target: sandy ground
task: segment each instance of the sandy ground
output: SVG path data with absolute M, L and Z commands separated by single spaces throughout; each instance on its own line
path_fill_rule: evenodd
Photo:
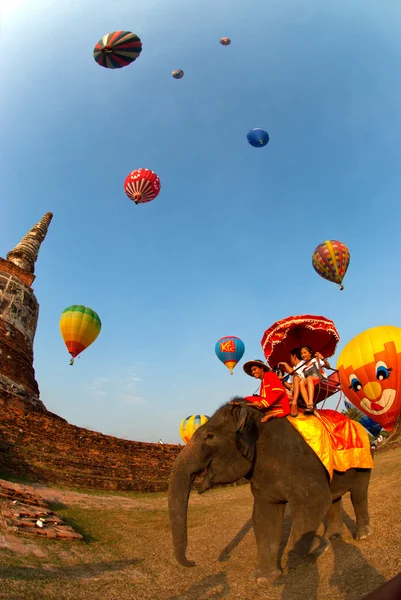
M 9 535 L 0 530 L 0 598 L 38 598 L 77 599 L 194 600 L 238 599 L 307 600 L 358 600 L 401 571 L 401 520 L 399 516 L 401 485 L 401 448 L 377 455 L 370 488 L 370 511 L 373 536 L 356 543 L 354 513 L 348 496 L 344 502 L 344 535 L 333 540 L 325 554 L 316 561 L 309 559 L 298 560 L 296 564 L 288 564 L 284 546 L 290 530 L 290 515 L 287 511 L 283 535 L 283 564 L 286 573 L 269 586 L 258 586 L 250 577 L 256 565 L 256 545 L 251 525 L 252 497 L 248 486 L 213 490 L 201 496 L 192 492 L 190 499 L 188 557 L 196 561 L 197 566 L 189 569 L 177 565 L 173 557 L 168 523 L 166 495 L 133 497 L 96 495 L 54 489 L 36 485 L 31 487 L 44 497 L 67 507 L 74 513 L 76 523 L 86 522 L 91 542 L 66 544 L 59 542 L 36 543 L 36 540 Z M 20 567 L 9 557 L 20 557 Z M 7 567 L 7 559 L 14 564 Z

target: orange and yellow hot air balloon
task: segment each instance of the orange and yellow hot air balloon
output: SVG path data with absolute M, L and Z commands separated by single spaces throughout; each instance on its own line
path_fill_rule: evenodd
M 381 326 L 369 329 L 359 334 L 350 341 L 341 352 L 337 364 L 343 392 L 353 405 L 357 407 L 388 431 L 393 430 L 401 413 L 401 328 L 394 326 Z
M 60 319 L 60 331 L 67 348 L 72 358 L 69 365 L 73 365 L 75 358 L 95 341 L 99 334 L 101 329 L 101 322 L 97 313 L 90 308 L 82 305 L 72 305 L 64 310 Z
M 191 415 L 181 421 L 180 428 L 180 433 L 181 437 L 185 444 L 187 444 L 193 435 L 196 430 L 202 425 L 209 421 L 210 417 L 206 415 Z

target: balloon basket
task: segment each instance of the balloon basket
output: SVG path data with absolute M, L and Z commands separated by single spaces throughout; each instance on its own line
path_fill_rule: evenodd
M 69 363 L 70 366 L 73 366 L 74 364 L 74 358 L 72 358 Z

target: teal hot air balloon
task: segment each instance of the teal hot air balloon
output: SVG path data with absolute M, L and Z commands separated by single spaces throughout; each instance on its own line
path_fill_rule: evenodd
M 229 370 L 231 375 L 233 374 L 233 370 L 244 354 L 245 350 L 245 346 L 242 340 L 235 336 L 227 336 L 218 340 L 215 346 L 215 352 L 220 361 L 224 363 Z

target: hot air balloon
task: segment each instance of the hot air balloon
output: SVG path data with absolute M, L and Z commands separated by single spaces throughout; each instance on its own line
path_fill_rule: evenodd
M 224 45 L 222 46 L 227 46 L 231 44 L 231 39 L 227 37 L 222 37 L 220 40 L 220 44 Z
M 255 147 L 262 147 L 266 146 L 269 141 L 269 134 L 264 130 L 260 128 L 255 128 L 248 131 L 247 137 L 249 144 Z
M 334 240 L 328 240 L 318 245 L 312 256 L 312 265 L 316 272 L 323 278 L 340 285 L 340 290 L 343 290 L 342 282 L 347 270 L 350 260 L 350 254 L 346 245 L 340 241 Z
M 173 78 L 177 79 L 181 79 L 184 75 L 184 71 L 180 69 L 176 69 L 178 70 L 174 70 L 172 73 Z
M 148 169 L 141 169 L 143 168 L 132 171 L 126 178 L 124 184 L 125 194 L 137 204 L 150 202 L 152 200 L 160 193 L 161 186 L 159 177 L 152 171 Z
M 224 337 L 218 340 L 215 346 L 215 352 L 220 361 L 224 363 L 229 370 L 231 375 L 233 374 L 233 370 L 238 362 L 240 361 L 245 351 L 245 347 L 242 340 L 235 336 L 227 336 L 229 337 Z
M 347 416 L 351 418 L 355 418 L 372 436 L 377 437 L 380 433 L 382 429 L 382 426 L 372 419 L 366 415 L 364 415 L 355 407 L 350 403 L 344 400 L 344 404 L 347 410 L 356 413 L 359 418 L 353 417 L 349 413 Z
M 343 392 L 352 404 L 389 432 L 395 427 L 401 411 L 401 328 L 394 326 L 381 326 L 366 330 L 353 338 L 342 351 L 337 362 Z
M 90 308 L 82 305 L 73 305 L 63 310 L 60 320 L 60 331 L 69 352 L 72 357 L 69 365 L 73 365 L 75 358 L 95 341 L 99 334 L 101 329 L 101 322 L 97 313 Z
M 209 421 L 210 417 L 206 415 L 191 415 L 186 418 L 181 422 L 180 427 L 180 433 L 181 437 L 185 444 L 187 444 L 196 430 L 202 425 Z
M 96 62 L 103 67 L 112 69 L 125 67 L 137 59 L 142 51 L 142 44 L 141 40 L 136 34 L 129 31 L 121 30 L 107 34 L 100 39 L 94 48 L 93 55 Z

